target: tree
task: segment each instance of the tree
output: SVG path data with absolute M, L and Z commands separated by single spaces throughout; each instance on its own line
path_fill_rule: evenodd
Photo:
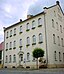
M 37 65 L 36 63 L 37 66 L 37 70 L 38 68 L 38 60 L 39 57 L 43 57 L 44 55 L 44 50 L 43 50 L 40 48 L 35 48 L 32 53 L 34 58 L 36 58 L 37 60 Z

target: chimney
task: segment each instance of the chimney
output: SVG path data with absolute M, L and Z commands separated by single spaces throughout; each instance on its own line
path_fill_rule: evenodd
M 31 14 L 27 15 L 27 19 L 31 18 L 32 16 L 33 18 L 33 15 L 29 15 Z
M 22 22 L 22 19 L 20 19 L 20 22 Z
M 59 1 L 56 1 L 56 4 L 59 5 Z

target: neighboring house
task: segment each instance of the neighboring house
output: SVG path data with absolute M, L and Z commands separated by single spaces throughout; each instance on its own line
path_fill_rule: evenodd
M 0 44 L 0 68 L 3 67 L 3 56 L 4 46 L 4 42 L 3 42 L 1 43 Z
M 4 67 L 9 67 L 7 68 L 12 67 L 10 68 L 14 67 L 17 67 L 21 65 L 22 66 L 25 68 L 28 67 L 32 68 L 36 67 L 36 61 L 32 55 L 32 50 L 33 52 L 34 48 L 38 47 L 43 49 L 45 52 L 45 54 L 43 58 L 46 60 L 47 67 L 64 67 L 64 15 L 59 3 L 59 1 L 58 1 L 55 3 L 57 4 L 50 7 L 45 7 L 43 12 L 40 13 L 34 16 L 30 15 L 29 14 L 27 19 L 23 21 L 21 19 L 21 21 L 6 28 L 4 28 L 4 36 L 5 36 L 4 38 L 5 42 L 4 57 Z

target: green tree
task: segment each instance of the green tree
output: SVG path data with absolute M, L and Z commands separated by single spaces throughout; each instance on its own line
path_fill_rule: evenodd
M 40 48 L 35 48 L 32 53 L 34 58 L 36 58 L 37 60 L 36 62 L 37 68 L 38 70 L 38 58 L 41 57 L 45 56 L 44 55 L 44 50 L 43 50 Z

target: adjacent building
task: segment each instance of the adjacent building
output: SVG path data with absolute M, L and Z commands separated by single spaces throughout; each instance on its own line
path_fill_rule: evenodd
M 21 65 L 22 67 L 27 68 L 27 67 L 34 68 L 36 67 L 36 59 L 32 56 L 32 52 L 36 47 L 41 48 L 45 51 L 44 57 L 42 58 L 44 58 L 46 62 L 44 63 L 42 64 L 45 64 L 46 63 L 47 67 L 64 67 L 64 15 L 59 3 L 59 1 L 56 1 L 56 4 L 52 6 L 48 7 L 44 7 L 44 11 L 34 16 L 32 15 L 28 15 L 26 20 L 22 21 L 21 19 L 20 22 L 17 23 L 10 26 L 6 28 L 4 28 L 4 40 L 5 44 L 4 55 L 4 67 L 9 67 L 7 68 L 12 67 L 10 68 L 14 67 L 17 67 Z
M 4 42 L 0 43 L 0 68 L 4 67 L 3 66 L 3 56 L 4 46 Z

